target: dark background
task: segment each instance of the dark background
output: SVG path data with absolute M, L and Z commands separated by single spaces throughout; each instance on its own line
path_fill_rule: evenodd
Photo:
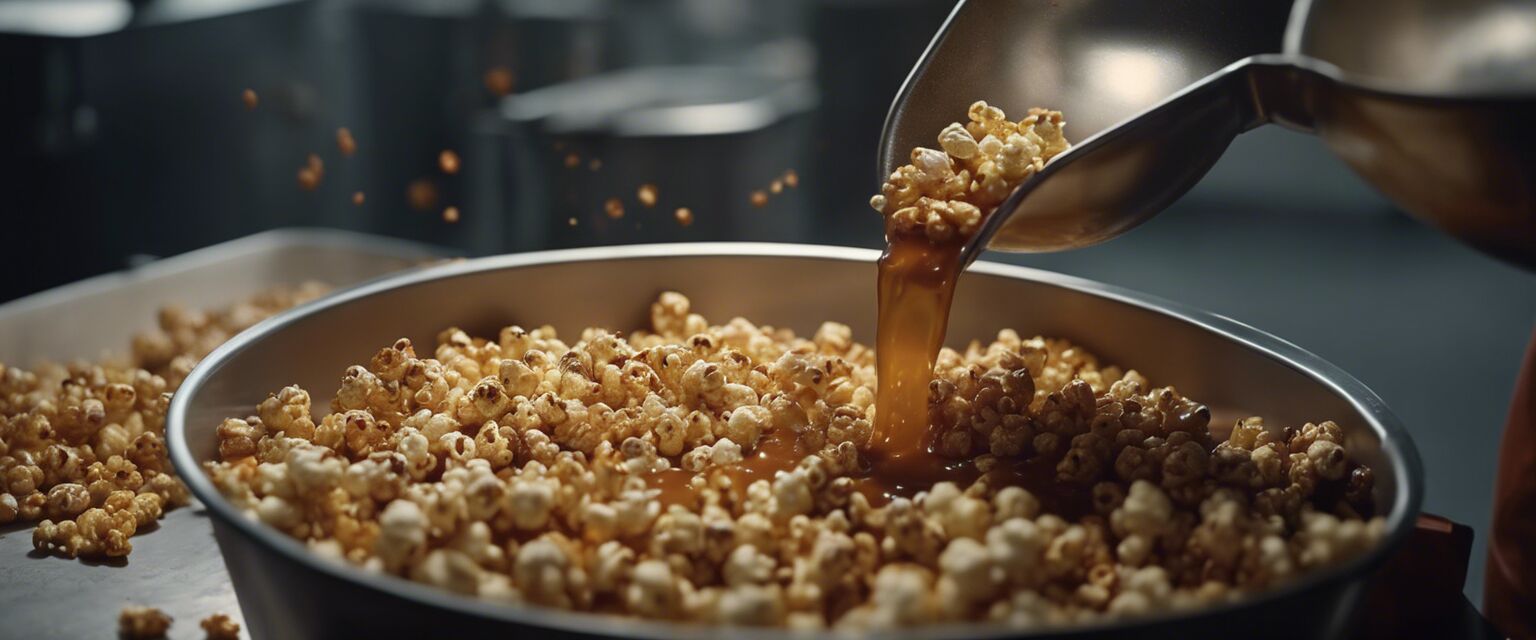
M 0 0 L 0 301 L 266 229 L 293 225 L 345 228 L 418 240 L 472 255 L 581 245 L 700 240 L 760 240 L 880 246 L 879 219 L 863 203 L 876 186 L 874 153 L 884 112 L 906 72 L 950 7 L 943 0 L 677 0 L 508 0 L 500 2 L 213 0 L 198 3 Z M 1427 509 L 1471 525 L 1480 532 L 1467 592 L 1478 600 L 1497 440 L 1521 354 L 1536 320 L 1536 277 L 1468 249 L 1401 215 L 1308 136 L 1265 128 L 1243 135 L 1204 181 L 1165 213 L 1120 240 L 1068 254 L 988 256 L 1127 286 L 1226 315 L 1287 339 L 1349 370 L 1381 395 L 1412 431 L 1429 472 Z M 484 71 L 504 65 L 517 76 L 514 95 L 500 101 L 481 84 Z M 756 209 L 748 197 L 790 168 L 802 183 Z M 325 178 L 317 191 L 299 190 L 294 175 L 311 152 L 325 159 Z M 406 186 L 418 178 L 432 181 L 440 197 L 426 212 L 408 206 Z M 356 157 L 342 158 L 333 139 L 340 126 L 350 127 L 360 146 Z M 635 203 L 635 188 L 646 181 L 659 187 L 661 205 L 652 211 Z M 436 170 L 437 152 L 456 149 L 465 169 L 450 177 Z M 612 222 L 600 213 L 607 197 L 624 199 L 629 215 Z M 690 206 L 698 222 L 683 229 L 669 219 L 673 207 Z M 747 120 L 699 116 L 698 105 L 722 105 Z M 262 97 L 254 112 L 240 104 L 246 87 Z M 449 226 L 438 212 L 458 205 L 464 218 Z M 566 153 L 578 153 L 580 167 L 564 168 Z M 368 194 L 361 208 L 349 201 L 358 189 Z

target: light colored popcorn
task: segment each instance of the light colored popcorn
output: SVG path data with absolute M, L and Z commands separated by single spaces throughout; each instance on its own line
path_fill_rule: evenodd
M 956 475 L 893 495 L 861 448 L 872 431 L 875 354 L 844 325 L 824 323 L 810 340 L 738 318 L 711 326 L 680 293 L 664 293 L 652 304 L 650 329 L 622 335 L 594 327 L 567 344 L 550 328 L 507 327 L 492 340 L 444 330 L 426 358 L 403 339 L 345 373 L 329 415 L 315 415 L 306 391 L 281 389 L 252 416 L 219 424 L 221 460 L 206 466 L 216 485 L 239 508 L 332 558 L 490 601 L 716 624 L 864 630 L 983 620 L 1027 629 L 1227 601 L 1358 555 L 1380 539 L 1384 525 L 1373 513 L 1371 471 L 1348 460 L 1339 426 L 1324 422 L 1283 433 L 1246 418 L 1220 443 L 1208 430 L 1209 411 L 1171 387 L 1155 387 L 1141 374 L 1106 365 L 1069 342 L 1000 331 L 995 340 L 939 353 L 929 410 Z M 132 486 L 157 482 L 133 477 L 128 458 L 99 461 L 84 488 L 94 504 L 99 481 L 104 507 L 58 524 L 49 523 L 43 546 L 96 548 L 118 544 L 154 505 L 136 505 Z M 983 112 L 976 126 L 1007 130 L 1001 139 L 1043 145 Z M 5 478 L 25 490 L 39 483 L 30 467 Z M 74 508 L 79 488 L 58 489 L 61 513 Z
M 1001 110 L 978 101 L 969 110 L 970 123 L 951 123 L 937 136 L 940 149 L 914 148 L 909 163 L 896 169 L 882 186 L 881 193 L 872 197 L 869 204 L 886 218 L 889 236 L 920 236 L 938 244 L 963 241 L 976 233 L 982 220 L 1019 184 L 1043 168 L 1046 163 L 1069 146 L 1062 134 L 1062 114 L 1053 110 L 1031 109 L 1025 119 L 1016 123 L 1008 121 Z

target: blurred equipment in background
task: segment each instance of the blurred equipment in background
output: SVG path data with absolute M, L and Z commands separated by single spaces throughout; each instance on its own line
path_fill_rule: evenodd
M 124 0 L 0 0 L 0 168 L 3 215 L 7 237 L 6 278 L 0 278 L 0 300 L 121 267 L 130 252 L 177 252 L 270 227 L 303 223 L 313 219 L 294 183 L 295 170 L 305 161 L 302 122 L 315 117 L 321 87 L 330 86 L 313 44 L 317 21 L 313 4 L 294 0 L 206 0 L 199 2 L 128 2 Z M 248 114 L 242 104 L 242 89 L 249 87 L 261 95 L 261 111 Z
M 877 145 L 883 115 L 906 74 L 953 5 L 943 0 L 0 0 L 0 187 L 11 250 L 5 253 L 0 301 L 124 266 L 137 256 L 171 255 L 272 227 L 319 226 L 382 233 L 481 254 L 565 246 L 684 240 L 781 240 L 878 245 L 879 225 L 865 203 L 875 186 L 862 159 Z M 1230 154 L 1185 200 L 1274 209 L 1388 213 L 1378 197 L 1340 173 L 1318 144 L 1297 136 L 1278 135 Z M 461 159 L 457 173 L 442 172 L 438 159 L 444 149 Z M 636 199 L 644 184 L 654 186 L 654 208 Z M 617 197 L 626 213 L 611 219 L 603 204 Z M 340 128 L 348 131 L 350 155 L 337 145 Z M 679 207 L 689 209 L 691 225 L 676 222 Z M 444 223 L 447 207 L 459 210 L 458 223 Z

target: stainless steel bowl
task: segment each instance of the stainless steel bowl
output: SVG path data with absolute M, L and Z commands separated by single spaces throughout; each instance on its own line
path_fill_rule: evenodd
M 215 426 L 226 416 L 245 415 L 267 394 L 289 383 L 309 388 L 317 406 L 326 406 L 342 372 L 403 335 L 426 345 L 447 325 L 490 336 L 506 324 L 550 324 L 571 336 L 587 325 L 629 330 L 644 325 L 649 303 L 664 289 L 683 291 L 704 316 L 720 322 L 736 315 L 809 334 L 824 320 L 846 321 L 866 343 L 874 337 L 876 251 L 797 245 L 697 243 L 569 250 L 483 258 L 409 271 L 349 289 L 262 322 L 217 349 L 189 376 L 171 405 L 168 426 L 172 462 L 213 518 L 214 530 L 253 636 L 269 638 L 372 636 L 490 637 L 522 632 L 561 636 L 617 636 L 650 638 L 787 637 L 783 632 L 692 627 L 486 603 L 320 558 L 302 544 L 243 515 L 221 497 L 200 467 L 216 456 Z M 1237 322 L 1110 286 L 1033 269 L 980 262 L 960 282 L 949 332 L 950 344 L 991 337 L 1000 329 L 1070 338 L 1111 362 L 1122 363 L 1213 405 L 1239 408 L 1266 416 L 1274 426 L 1331 418 L 1343 426 L 1351 453 L 1377 471 L 1377 500 L 1389 522 L 1387 541 L 1364 556 L 1230 605 L 1122 622 L 1048 630 L 1032 635 L 977 626 L 931 627 L 895 634 L 916 637 L 1284 637 L 1336 637 L 1347 631 L 1368 577 L 1411 530 L 1423 495 L 1421 462 L 1405 431 L 1377 397 L 1348 374 L 1293 345 Z

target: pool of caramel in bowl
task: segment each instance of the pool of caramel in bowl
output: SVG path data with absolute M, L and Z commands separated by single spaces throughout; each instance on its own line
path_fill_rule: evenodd
M 1090 488 L 1056 481 L 1056 466 L 1064 454 L 995 460 L 994 467 L 983 473 L 972 459 L 956 460 L 937 454 L 927 406 L 934 364 L 944 342 L 954 291 L 963 268 L 963 242 L 934 243 L 922 235 L 903 235 L 887 229 L 888 245 L 878 264 L 878 310 L 876 343 L 877 385 L 874 428 L 870 440 L 861 452 L 867 467 L 854 476 L 856 489 L 878 507 L 897 497 L 910 497 L 940 482 L 952 482 L 963 488 L 983 479 L 993 487 L 1018 486 L 1031 491 L 1047 511 L 1072 519 L 1092 512 Z M 729 500 L 744 501 L 747 487 L 756 480 L 772 481 L 778 472 L 792 469 L 806 456 L 816 453 L 800 444 L 794 433 L 768 431 L 739 463 L 723 470 L 731 480 Z M 678 504 L 698 508 L 701 488 L 694 485 L 695 472 L 673 468 L 652 475 L 651 482 L 663 505 Z M 1228 409 L 1219 412 L 1226 423 L 1249 414 Z M 1214 420 L 1212 432 L 1223 431 Z
M 1028 459 L 998 460 L 995 467 L 983 474 L 972 460 L 952 460 L 934 453 L 928 410 L 928 398 L 934 362 L 943 344 L 955 285 L 962 270 L 961 243 L 935 244 L 920 236 L 891 234 L 887 250 L 879 261 L 878 324 L 876 348 L 878 384 L 875 423 L 871 439 L 862 451 L 867 467 L 854 476 L 856 489 L 878 507 L 897 497 L 909 497 L 947 480 L 963 487 L 983 478 L 995 486 L 1022 486 L 1036 495 L 1045 507 L 1065 517 L 1084 514 L 1090 510 L 1088 489 L 1055 483 L 1056 456 L 1038 456 Z M 777 473 L 794 468 L 805 456 L 816 453 L 802 445 L 793 433 L 768 431 L 740 462 L 723 470 L 730 481 L 730 500 L 743 501 L 747 486 L 758 480 L 772 481 Z M 693 481 L 697 474 L 677 467 L 652 474 L 650 481 L 663 505 L 677 504 L 697 508 L 701 490 Z

